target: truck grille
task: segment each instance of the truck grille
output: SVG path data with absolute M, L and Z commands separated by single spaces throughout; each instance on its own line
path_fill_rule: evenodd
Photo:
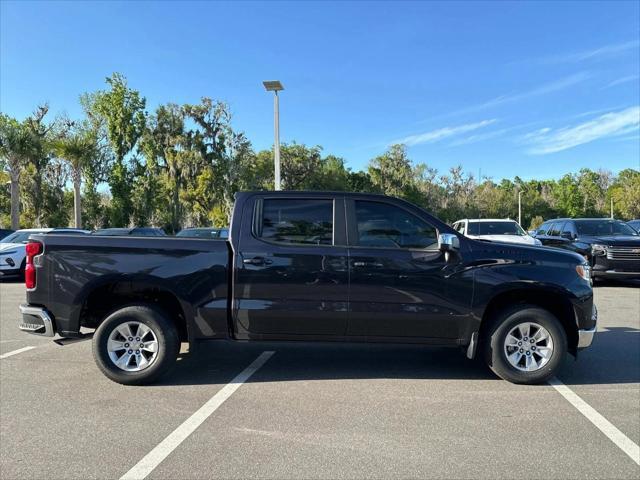
M 640 247 L 608 247 L 607 250 L 607 259 L 614 260 L 640 260 Z

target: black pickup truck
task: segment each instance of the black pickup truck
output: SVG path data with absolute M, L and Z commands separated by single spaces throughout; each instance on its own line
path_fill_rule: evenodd
M 149 238 L 33 235 L 27 247 L 27 304 L 21 306 L 23 331 L 46 336 L 81 337 L 93 328 L 93 352 L 98 366 L 107 377 L 122 384 L 150 383 L 174 364 L 181 342 L 217 339 L 422 343 L 463 347 L 469 359 L 481 354 L 497 376 L 516 383 L 540 383 L 554 374 L 564 357 L 592 344 L 597 318 L 589 275 L 591 270 L 582 255 L 556 249 L 481 241 L 466 238 L 423 210 L 404 201 L 386 196 L 337 192 L 246 192 L 237 194 L 228 241 L 171 237 Z

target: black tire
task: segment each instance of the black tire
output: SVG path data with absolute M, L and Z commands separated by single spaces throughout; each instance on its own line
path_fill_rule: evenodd
M 18 274 L 19 280 L 23 282 L 25 281 L 25 275 L 26 263 L 26 259 L 22 261 Z
M 174 365 L 180 347 L 180 343 L 176 326 L 170 321 L 162 310 L 148 305 L 131 305 L 119 309 L 108 315 L 95 332 L 93 339 L 93 353 L 95 362 L 104 375 L 115 382 L 126 385 L 142 385 L 151 383 L 164 374 Z M 107 348 L 109 337 L 116 328 L 126 322 L 132 321 L 141 323 L 150 328 L 157 339 L 158 348 L 156 356 L 149 366 L 139 371 L 126 371 L 117 366 L 110 358 Z
M 503 379 L 516 384 L 538 384 L 544 382 L 554 375 L 566 355 L 567 349 L 567 337 L 564 328 L 558 319 L 548 311 L 533 305 L 517 305 L 502 311 L 493 321 L 488 329 L 483 342 L 483 347 L 485 360 L 493 372 Z M 524 371 L 516 368 L 508 361 L 504 346 L 506 335 L 515 327 L 522 322 L 533 322 L 545 328 L 549 333 L 553 342 L 553 352 L 548 362 L 538 370 L 532 371 Z

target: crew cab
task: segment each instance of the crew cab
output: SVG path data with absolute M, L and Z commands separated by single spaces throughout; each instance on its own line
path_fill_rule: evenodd
M 422 209 L 402 200 L 379 195 L 332 192 L 243 192 L 236 195 L 229 240 L 170 237 L 146 238 L 86 236 L 82 237 L 33 235 L 27 247 L 27 304 L 21 306 L 21 330 L 35 334 L 79 339 L 92 329 L 94 357 L 102 373 L 123 385 L 153 382 L 175 362 L 181 341 L 193 347 L 201 340 L 388 342 L 461 346 L 470 359 L 480 354 L 498 376 L 515 383 L 540 383 L 554 374 L 568 351 L 574 355 L 593 341 L 597 318 L 586 260 L 574 253 L 540 247 L 478 241 L 466 237 Z

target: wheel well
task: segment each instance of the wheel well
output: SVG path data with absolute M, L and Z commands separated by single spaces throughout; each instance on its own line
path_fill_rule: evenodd
M 523 304 L 528 304 L 537 306 L 551 312 L 561 323 L 566 333 L 568 342 L 568 351 L 575 354 L 577 349 L 578 335 L 574 312 L 570 301 L 564 295 L 548 291 L 515 290 L 500 294 L 493 298 L 489 303 L 483 314 L 479 335 L 480 342 L 484 339 L 486 332 L 490 325 L 492 320 L 501 311 L 514 305 Z
M 90 328 L 97 328 L 109 313 L 127 305 L 136 304 L 149 304 L 161 309 L 167 313 L 168 317 L 176 326 L 181 341 L 189 341 L 184 312 L 177 297 L 169 291 L 153 286 L 137 285 L 126 282 L 103 285 L 93 290 L 87 297 L 83 305 L 80 315 L 80 326 Z

